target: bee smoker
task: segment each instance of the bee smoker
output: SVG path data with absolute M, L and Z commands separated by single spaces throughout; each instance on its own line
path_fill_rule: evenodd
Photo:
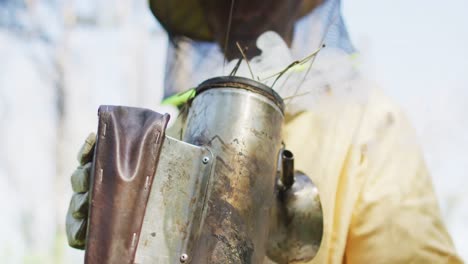
M 317 252 L 323 232 L 322 213 L 316 187 L 307 176 L 294 172 L 293 154 L 283 148 L 281 133 L 284 120 L 284 105 L 282 99 L 271 88 L 250 79 L 229 76 L 210 79 L 197 86 L 195 97 L 190 103 L 180 140 L 164 135 L 168 117 L 149 110 L 117 106 L 100 106 L 98 136 L 94 157 L 88 232 L 85 263 L 286 263 L 310 260 Z

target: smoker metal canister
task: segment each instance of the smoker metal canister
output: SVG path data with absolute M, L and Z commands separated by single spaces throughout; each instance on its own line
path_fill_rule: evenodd
M 205 204 L 206 216 L 199 238 L 190 257 L 190 263 L 261 263 L 264 258 L 270 215 L 270 209 L 275 199 L 274 192 L 278 155 L 281 147 L 284 104 L 280 96 L 269 87 L 250 79 L 229 76 L 214 78 L 206 81 L 198 87 L 196 96 L 191 103 L 183 136 L 185 142 L 210 148 L 216 158 L 214 166 L 214 171 L 210 184 L 210 193 Z

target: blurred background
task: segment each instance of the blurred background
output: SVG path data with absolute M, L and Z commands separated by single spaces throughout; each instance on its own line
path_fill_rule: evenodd
M 64 231 L 65 213 L 72 193 L 69 178 L 76 165 L 76 153 L 90 131 L 94 131 L 97 123 L 97 107 L 102 104 L 115 104 L 145 107 L 155 109 L 162 98 L 167 36 L 150 13 L 144 0 L 0 0 L 0 147 L 0 225 L 3 229 L 0 238 L 0 258 L 2 263 L 82 263 L 83 252 L 68 248 Z M 468 0 L 437 1 L 433 0 L 396 1 L 343 0 L 343 13 L 354 44 L 361 53 L 361 63 L 370 78 L 374 79 L 406 111 L 416 130 L 431 172 L 445 221 L 460 255 L 468 262 L 468 194 L 465 190 L 468 180 L 468 64 Z

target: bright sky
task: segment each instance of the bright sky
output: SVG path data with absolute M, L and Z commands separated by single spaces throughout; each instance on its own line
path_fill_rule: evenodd
M 431 0 L 404 1 L 400 0 L 388 1 L 355 0 L 343 2 L 343 11 L 353 40 L 364 53 L 370 52 L 369 57 L 378 69 L 377 76 L 392 85 L 405 86 L 416 86 L 427 85 L 431 88 L 448 85 L 446 84 L 468 87 L 468 0 L 449 0 L 444 2 Z M 394 73 L 400 77 L 395 79 Z

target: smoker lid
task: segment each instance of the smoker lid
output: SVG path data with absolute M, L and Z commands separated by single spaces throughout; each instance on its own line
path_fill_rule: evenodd
M 246 90 L 260 94 L 268 98 L 284 113 L 284 103 L 282 98 L 271 88 L 264 84 L 251 79 L 235 76 L 222 76 L 209 79 L 200 84 L 196 89 L 196 95 L 210 89 L 221 88 L 237 88 Z

